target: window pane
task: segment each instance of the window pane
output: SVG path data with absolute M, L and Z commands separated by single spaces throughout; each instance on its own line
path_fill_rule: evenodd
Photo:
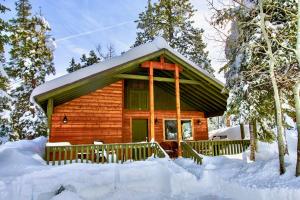
M 168 140 L 177 140 L 177 129 L 176 120 L 165 120 L 165 139 Z
M 193 139 L 192 132 L 192 127 L 191 120 L 183 120 L 181 121 L 182 127 L 182 132 L 183 140 L 191 140 Z

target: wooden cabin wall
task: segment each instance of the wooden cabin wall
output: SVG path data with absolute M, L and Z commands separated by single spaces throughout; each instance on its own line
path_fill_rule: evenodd
M 207 140 L 208 138 L 208 134 L 207 117 L 206 119 L 203 112 L 193 111 L 182 111 L 181 114 L 181 118 L 184 119 L 192 119 L 193 135 L 193 139 L 196 140 Z M 150 126 L 149 121 L 149 111 L 128 110 L 124 110 L 123 133 L 123 142 L 131 142 L 132 138 L 131 129 L 131 120 L 134 119 L 148 119 L 148 127 Z M 176 111 L 156 110 L 155 111 L 155 119 L 159 120 L 158 121 L 155 125 L 155 140 L 160 143 L 160 142 L 164 141 L 164 130 L 163 120 L 166 119 L 176 119 Z M 200 119 L 202 124 L 198 124 L 198 119 Z
M 119 81 L 117 82 L 91 93 L 80 97 L 55 107 L 52 117 L 52 126 L 49 141 L 54 142 L 68 141 L 72 144 L 88 144 L 92 143 L 96 140 L 101 140 L 106 143 L 115 143 L 122 142 L 122 132 L 123 98 L 123 81 Z M 65 114 L 68 119 L 68 123 L 64 124 L 63 120 Z
M 54 107 L 51 130 L 49 137 L 49 142 L 63 142 L 67 141 L 73 144 L 90 144 L 99 139 L 105 143 L 112 143 L 131 142 L 131 118 L 142 119 L 148 119 L 149 115 L 149 111 L 145 110 L 141 111 L 135 110 L 124 109 L 124 92 L 124 81 L 119 81 L 117 82 L 91 93 Z M 205 117 L 203 112 L 193 111 L 182 111 L 181 116 L 182 119 L 193 119 L 194 136 L 194 140 L 203 140 L 208 139 L 207 119 Z M 176 119 L 176 110 L 155 110 L 155 118 L 157 118 L 158 122 L 155 126 L 155 137 L 156 141 L 160 142 L 164 140 L 163 125 L 163 119 Z M 68 117 L 68 121 L 65 125 L 63 121 L 64 115 Z M 201 125 L 197 123 L 198 119 L 201 119 Z

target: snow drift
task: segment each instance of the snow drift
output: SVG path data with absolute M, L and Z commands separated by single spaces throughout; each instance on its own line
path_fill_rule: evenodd
M 157 159 L 151 158 L 145 161 L 126 163 L 121 165 L 115 164 L 71 164 L 63 166 L 48 166 L 42 158 L 46 139 L 42 137 L 31 141 L 23 141 L 7 143 L 0 147 L 0 199 L 20 200 L 19 199 L 50 200 L 81 200 L 106 199 L 110 200 L 121 199 L 206 199 L 250 199 L 263 200 L 267 199 L 290 200 L 299 199 L 300 193 L 300 178 L 295 178 L 296 146 L 297 138 L 294 130 L 287 133 L 287 139 L 289 146 L 289 154 L 286 158 L 287 171 L 283 176 L 279 176 L 278 165 L 277 144 L 259 143 L 256 162 L 249 162 L 249 150 L 242 154 L 230 156 L 204 157 L 203 165 L 197 165 L 189 159 L 178 159 L 174 161 L 167 159 Z

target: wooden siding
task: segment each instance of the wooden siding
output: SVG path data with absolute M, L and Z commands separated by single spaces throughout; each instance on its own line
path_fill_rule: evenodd
M 99 139 L 105 143 L 113 143 L 130 142 L 132 141 L 131 132 L 131 118 L 142 119 L 148 119 L 149 124 L 149 111 L 145 110 L 133 110 L 123 109 L 124 89 L 123 81 L 119 81 L 117 82 L 91 93 L 72 100 L 63 104 L 54 107 L 52 116 L 51 131 L 49 138 L 49 142 L 56 142 L 67 141 L 73 144 L 90 144 Z M 203 112 L 193 111 L 181 111 L 181 119 L 193 119 L 193 133 L 194 140 L 203 140 L 208 139 L 207 119 L 205 117 Z M 158 123 L 155 126 L 155 138 L 157 142 L 164 141 L 163 123 L 163 119 L 176 119 L 176 110 L 155 110 L 155 119 L 158 119 Z M 64 124 L 63 120 L 65 114 L 68 119 L 68 123 Z M 201 125 L 198 124 L 198 119 L 201 119 Z M 150 134 L 150 129 L 147 133 Z
M 123 97 L 123 81 L 119 81 L 108 86 L 86 95 L 80 97 L 55 107 L 52 117 L 52 127 L 49 142 L 68 141 L 74 144 L 89 144 L 98 139 L 103 141 L 106 143 L 115 143 L 122 142 L 122 111 L 123 105 L 122 101 Z M 64 115 L 66 115 L 68 119 L 68 123 L 64 124 L 63 119 Z
M 192 126 L 194 130 L 193 131 L 193 139 L 196 140 L 206 140 L 208 139 L 208 135 L 207 118 L 206 119 L 203 112 L 193 111 L 182 111 L 181 114 L 181 119 L 192 119 L 193 123 Z M 129 110 L 125 109 L 123 115 L 124 116 L 123 123 L 123 142 L 131 142 L 132 138 L 131 137 L 131 119 L 148 119 L 148 123 L 150 123 L 149 118 L 149 111 L 139 111 Z M 164 123 L 163 119 L 176 119 L 176 112 L 175 110 L 169 111 L 162 110 L 158 111 L 156 109 L 155 113 L 155 117 L 158 121 L 155 125 L 155 140 L 160 143 L 160 142 L 164 141 L 164 127 L 163 123 Z M 198 119 L 202 120 L 200 126 L 197 121 L 198 121 Z M 147 132 L 150 133 L 150 130 Z

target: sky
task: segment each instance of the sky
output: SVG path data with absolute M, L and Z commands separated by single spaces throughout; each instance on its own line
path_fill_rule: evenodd
M 57 47 L 54 53 L 54 61 L 56 70 L 56 74 L 46 78 L 49 80 L 67 73 L 66 70 L 72 57 L 78 61 L 83 53 L 87 53 L 100 44 L 105 51 L 106 45 L 113 44 L 118 54 L 123 51 L 127 51 L 134 42 L 136 37 L 136 24 L 134 21 L 138 18 L 138 14 L 144 10 L 148 0 L 30 0 L 33 8 L 33 13 L 37 12 L 41 9 L 43 15 L 49 23 L 51 27 L 51 35 L 55 38 Z M 217 70 L 224 65 L 224 61 L 220 63 L 220 60 L 224 60 L 224 46 L 213 39 L 216 35 L 216 31 L 209 23 L 211 12 L 208 7 L 206 0 L 191 0 L 191 2 L 197 10 L 194 17 L 195 25 L 196 26 L 204 29 L 204 40 L 207 44 L 207 49 L 209 52 L 209 57 L 212 61 L 212 66 Z M 2 3 L 9 7 L 12 11 L 5 15 L 9 18 L 14 15 L 14 0 L 6 0 Z M 219 80 L 224 81 L 223 74 L 214 73 Z

